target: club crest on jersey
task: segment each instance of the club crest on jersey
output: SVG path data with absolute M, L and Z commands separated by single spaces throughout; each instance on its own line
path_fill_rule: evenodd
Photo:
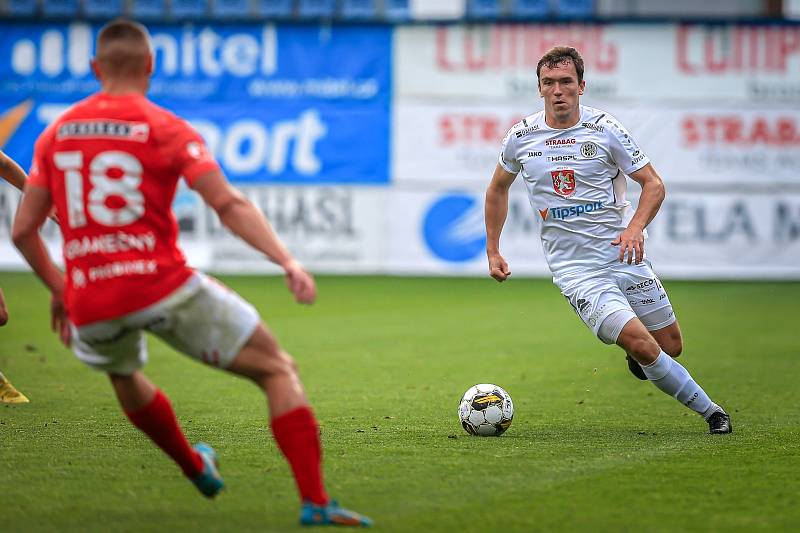
M 576 186 L 575 174 L 573 169 L 560 169 L 558 170 L 551 171 L 551 175 L 554 189 L 556 193 L 567 198 L 575 193 Z
M 598 151 L 598 146 L 593 142 L 589 141 L 582 144 L 580 149 L 582 157 L 590 159 L 593 158 L 597 155 Z

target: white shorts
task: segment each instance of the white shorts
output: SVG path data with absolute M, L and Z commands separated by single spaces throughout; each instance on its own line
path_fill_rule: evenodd
M 622 328 L 631 318 L 638 317 L 650 332 L 669 326 L 677 320 L 666 292 L 657 276 L 653 272 L 649 262 L 643 262 L 638 265 L 621 263 L 556 282 L 563 294 L 587 326 L 606 344 L 614 344 Z M 610 333 L 599 334 L 602 323 L 613 313 L 615 324 Z
M 162 300 L 144 309 L 113 320 L 97 322 L 79 327 L 72 327 L 73 341 L 73 351 L 82 362 L 95 369 L 118 375 L 129 375 L 143 367 L 147 360 L 147 352 L 144 330 L 154 334 L 179 351 L 205 363 L 224 368 L 230 364 L 250 337 L 260 322 L 260 318 L 255 308 L 230 289 L 213 279 L 196 272 L 186 283 Z

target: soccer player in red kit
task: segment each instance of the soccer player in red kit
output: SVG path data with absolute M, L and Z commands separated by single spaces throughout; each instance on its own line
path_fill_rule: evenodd
M 223 223 L 235 234 L 283 268 L 289 289 L 299 303 L 311 304 L 317 295 L 314 280 L 284 247 L 260 211 L 228 183 L 198 134 L 184 121 L 145 98 L 154 64 L 147 29 L 133 21 L 115 20 L 100 30 L 92 67 L 102 90 L 71 107 L 43 132 L 36 144 L 29 180 L 12 229 L 12 240 L 51 292 L 52 325 L 81 361 L 107 373 L 121 405 L 131 422 L 168 454 L 206 497 L 214 497 L 223 487 L 212 447 L 201 443 L 190 447 L 166 397 L 141 371 L 148 355 L 143 332 L 148 331 L 189 356 L 253 380 L 267 395 L 273 435 L 291 466 L 302 500 L 300 524 L 370 526 L 370 519 L 340 507 L 327 496 L 322 479 L 319 430 L 293 362 L 262 323 L 255 309 L 231 290 L 188 267 L 176 243 L 178 228 L 171 206 L 181 176 L 216 212 Z M 54 266 L 37 232 L 54 203 L 64 238 L 64 275 Z
M 15 187 L 22 190 L 27 179 L 25 173 L 19 165 L 5 153 L 0 150 L 0 178 L 2 178 Z M 0 370 L 0 403 L 29 403 L 28 398 L 14 387 Z M 8 311 L 6 306 L 2 289 L 0 287 L 0 327 L 5 326 L 9 319 Z

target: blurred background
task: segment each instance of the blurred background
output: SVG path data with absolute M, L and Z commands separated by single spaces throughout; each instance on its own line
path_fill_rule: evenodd
M 534 69 L 539 59 L 552 45 L 575 45 L 585 58 L 587 90 L 582 102 L 611 112 L 632 132 L 668 185 L 668 198 L 650 228 L 648 252 L 661 276 L 676 278 L 800 279 L 800 0 L 673 0 L 669 2 L 639 0 L 4 0 L 0 1 L 0 147 L 28 169 L 36 136 L 67 106 L 98 89 L 89 67 L 95 35 L 104 22 L 121 14 L 144 22 L 151 32 L 157 61 L 150 97 L 188 120 L 200 131 L 230 179 L 262 209 L 297 256 L 315 272 L 438 275 L 486 275 L 482 196 L 494 168 L 502 137 L 514 122 L 541 109 Z M 190 190 L 181 189 L 175 201 L 183 245 L 193 266 L 217 272 L 271 272 L 269 264 L 219 227 L 219 222 Z M 547 276 L 536 225 L 521 183 L 515 185 L 501 248 L 516 275 Z M 8 237 L 19 194 L 4 183 L 0 187 L 0 270 L 26 269 Z M 49 221 L 43 232 L 56 255 L 61 237 Z

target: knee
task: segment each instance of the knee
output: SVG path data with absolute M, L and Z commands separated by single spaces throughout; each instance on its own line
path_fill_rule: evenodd
M 6 309 L 0 308 L 0 327 L 6 325 L 9 317 L 7 312 Z
M 683 345 L 681 339 L 676 339 L 678 340 L 669 342 L 666 346 L 662 347 L 663 351 L 672 357 L 676 358 L 682 353 Z
M 265 353 L 265 357 L 263 359 L 263 363 L 255 374 L 254 379 L 262 388 L 266 386 L 267 382 L 275 378 L 283 378 L 296 379 L 298 372 L 297 366 L 293 358 L 286 352 L 278 347 Z
M 679 332 L 678 334 L 673 334 L 664 339 L 659 342 L 662 350 L 669 355 L 674 358 L 678 357 L 682 353 L 683 345 L 682 341 L 682 337 Z
M 297 365 L 292 356 L 283 350 L 279 350 L 276 361 L 276 373 L 288 375 L 297 375 L 298 371 Z
M 654 361 L 660 351 L 659 347 L 655 340 L 647 337 L 638 337 L 628 340 L 624 348 L 634 359 L 641 363 L 648 364 L 653 361 Z

